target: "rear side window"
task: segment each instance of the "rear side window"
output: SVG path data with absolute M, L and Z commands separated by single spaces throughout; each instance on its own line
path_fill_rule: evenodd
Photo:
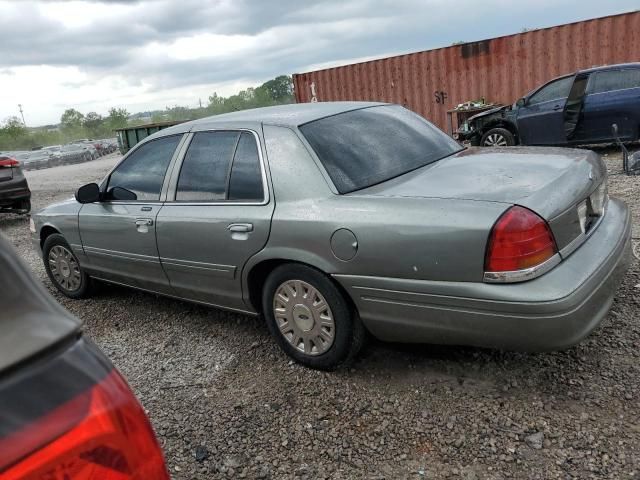
M 380 183 L 439 160 L 462 149 L 459 144 L 421 117 L 402 107 L 393 105 L 386 105 L 351 111 L 313 121 L 298 127 L 321 161 L 339 192 L 344 194 Z
M 571 77 L 566 77 L 552 82 L 545 86 L 530 97 L 528 104 L 536 104 L 559 99 L 566 98 L 569 94 L 574 78 L 573 76 Z
M 626 69 L 624 70 L 617 70 L 598 72 L 594 75 L 592 93 L 600 93 L 610 91 L 640 87 L 640 69 Z
M 233 162 L 229 183 L 228 199 L 239 201 L 261 201 L 264 197 L 262 177 L 257 145 L 256 141 L 253 135 L 244 131 L 241 135 Z
M 195 134 L 189 146 L 182 165 L 177 185 L 176 200 L 181 201 L 196 201 L 201 202 L 225 200 L 226 194 L 227 180 L 231 163 L 240 135 L 238 131 L 217 131 L 213 132 L 200 132 Z
M 174 135 L 157 139 L 142 145 L 129 155 L 126 160 L 113 171 L 109 179 L 108 188 L 119 187 L 132 191 L 136 194 L 138 200 L 155 201 L 159 200 L 163 182 L 169 164 L 176 148 L 181 139 L 181 135 Z

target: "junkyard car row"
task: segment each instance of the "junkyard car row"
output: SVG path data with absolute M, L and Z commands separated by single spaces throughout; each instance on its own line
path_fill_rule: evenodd
M 116 139 L 105 139 L 103 140 L 81 140 L 63 145 L 48 146 L 29 151 L 6 151 L 0 152 L 0 155 L 12 158 L 21 162 L 23 168 L 27 170 L 32 170 L 52 167 L 65 164 L 79 163 L 85 161 L 93 160 L 102 156 L 113 152 L 117 150 L 117 143 Z
M 520 148 L 510 149 L 465 149 L 422 118 L 401 107 L 387 104 L 341 102 L 273 107 L 217 116 L 168 128 L 141 141 L 101 183 L 80 187 L 74 199 L 51 206 L 33 216 L 33 242 L 55 287 L 72 299 L 88 295 L 94 278 L 250 314 L 263 314 L 276 341 L 295 360 L 315 368 L 333 368 L 357 353 L 366 331 L 383 340 L 473 345 L 525 350 L 548 350 L 571 346 L 591 332 L 607 313 L 630 256 L 630 218 L 625 204 L 608 196 L 605 167 L 597 154 L 586 150 Z

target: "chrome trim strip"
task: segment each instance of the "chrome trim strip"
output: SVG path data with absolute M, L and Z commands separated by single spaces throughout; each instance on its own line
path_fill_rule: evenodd
M 546 261 L 538 265 L 523 270 L 499 272 L 484 272 L 484 282 L 491 283 L 510 283 L 527 281 L 538 277 L 548 272 L 560 263 L 562 259 L 559 253 L 556 253 Z
M 233 278 L 235 277 L 236 267 L 229 265 L 224 265 L 201 262 L 183 260 L 160 257 L 161 264 L 165 267 L 173 267 L 179 270 L 188 272 L 194 269 L 216 273 Z
M 83 247 L 88 255 L 93 255 L 111 257 L 117 257 L 121 259 L 143 262 L 158 264 L 160 264 L 159 258 L 154 256 L 143 255 L 110 250 L 93 247 Z

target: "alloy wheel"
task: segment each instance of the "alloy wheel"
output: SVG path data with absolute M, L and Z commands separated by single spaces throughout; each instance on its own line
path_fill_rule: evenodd
M 273 301 L 273 311 L 280 334 L 295 348 L 302 353 L 313 356 L 321 355 L 329 350 L 334 343 L 335 335 L 335 324 L 332 312 L 324 296 L 314 287 L 310 284 L 301 280 L 289 280 L 282 283 L 276 290 Z
M 76 259 L 72 253 L 66 247 L 59 245 L 55 245 L 49 252 L 48 256 L 49 266 L 52 275 L 55 280 L 61 287 L 70 292 L 74 292 L 80 288 L 82 280 L 80 268 Z
M 484 142 L 484 146 L 508 146 L 508 144 L 507 140 L 503 135 L 496 133 L 488 135 Z

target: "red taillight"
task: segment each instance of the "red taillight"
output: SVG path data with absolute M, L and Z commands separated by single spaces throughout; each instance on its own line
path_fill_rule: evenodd
M 0 157 L 0 167 L 8 167 L 19 166 L 20 164 L 18 161 L 12 158 L 6 157 Z
M 485 265 L 485 272 L 502 272 L 523 270 L 539 265 L 552 257 L 558 252 L 553 235 L 546 221 L 530 210 L 519 206 L 514 206 L 505 212 L 493 227 L 488 244 Z
M 114 369 L 100 383 L 10 436 L 0 440 L 0 480 L 22 479 L 83 480 L 95 479 L 108 480 L 169 479 L 163 456 L 152 429 L 144 412 L 124 380 Z M 2 469 L 11 464 L 7 471 Z

